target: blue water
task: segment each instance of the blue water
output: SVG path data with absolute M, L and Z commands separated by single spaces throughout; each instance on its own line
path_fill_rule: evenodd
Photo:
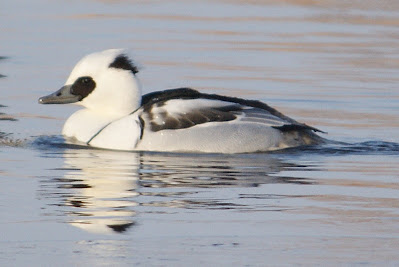
M 104 1 L 49 2 L 9 1 L 1 5 L 0 20 L 2 27 L 0 59 L 0 223 L 0 266 L 130 266 L 134 265 L 155 266 L 199 266 L 332 265 L 397 265 L 399 244 L 398 121 L 399 48 L 396 44 L 399 8 L 394 0 L 357 2 L 327 1 L 314 4 L 303 1 L 267 1 L 263 2 L 217 1 L 213 2 L 181 1 L 156 2 Z M 205 92 L 262 100 L 289 116 L 327 132 L 323 137 L 331 141 L 326 144 L 271 152 L 233 155 L 109 151 L 66 144 L 60 133 L 65 119 L 79 107 L 37 105 L 37 98 L 61 88 L 74 64 L 85 54 L 112 47 L 125 47 L 133 50 L 142 68 L 139 74 L 145 92 L 189 85 Z

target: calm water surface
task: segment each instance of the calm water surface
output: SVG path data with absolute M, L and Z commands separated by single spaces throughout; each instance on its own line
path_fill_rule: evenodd
M 47 1 L 10 1 L 1 4 L 0 99 L 0 266 L 41 266 L 45 265 L 74 266 L 166 266 L 209 265 L 233 266 L 302 265 L 399 265 L 399 259 L 399 111 L 398 107 L 399 93 L 399 4 L 395 1 L 281 1 Z M 78 107 L 70 106 L 42 106 L 37 104 L 37 98 L 61 87 L 74 64 L 86 53 L 114 47 L 125 47 L 134 51 L 137 61 L 143 66 L 139 75 L 146 93 L 155 90 L 191 85 L 203 91 L 262 100 L 289 116 L 328 132 L 324 137 L 341 143 L 267 153 L 237 155 L 115 152 L 66 145 L 60 135 L 64 121 Z

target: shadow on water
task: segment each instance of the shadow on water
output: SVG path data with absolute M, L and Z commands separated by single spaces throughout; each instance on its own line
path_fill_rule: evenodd
M 20 141 L 16 141 L 11 138 L 11 133 L 8 133 L 2 130 L 4 126 L 3 125 L 0 129 L 0 145 L 7 145 L 12 146 L 19 145 L 20 143 Z M 8 107 L 7 106 L 0 104 L 0 121 L 17 121 L 17 119 L 3 112 L 2 112 L 4 108 Z M 0 61 L 1 61 L 7 58 L 7 57 L 0 56 Z M 1 74 L 0 73 L 0 78 L 2 78 L 6 77 L 5 75 Z
M 22 146 L 24 142 L 21 140 L 12 138 L 12 133 L 10 133 L 2 130 L 4 129 L 4 124 L 0 124 L 0 146 Z M 10 121 L 13 122 L 18 120 L 12 116 L 7 114 L 3 112 L 0 112 L 0 122 Z M 6 108 L 8 106 L 1 105 L 0 103 L 0 109 Z
M 48 170 L 49 174 L 41 177 L 40 195 L 46 198 L 51 206 L 62 207 L 56 211 L 68 218 L 68 223 L 90 232 L 113 233 L 123 233 L 136 224 L 136 212 L 169 213 L 171 208 L 196 209 L 231 209 L 240 211 L 251 212 L 258 209 L 274 211 L 282 208 L 262 203 L 255 207 L 245 203 L 243 199 L 261 199 L 265 202 L 275 199 L 301 197 L 300 195 L 279 195 L 271 193 L 256 195 L 242 193 L 239 198 L 220 196 L 220 190 L 231 188 L 254 188 L 269 184 L 314 185 L 318 183 L 316 179 L 300 178 L 301 171 L 320 171 L 322 163 L 314 160 L 305 164 L 300 159 L 300 155 L 332 156 L 346 154 L 398 154 L 399 144 L 386 142 L 366 142 L 355 144 L 338 144 L 290 149 L 275 152 L 231 155 L 143 152 L 128 152 L 104 150 L 66 144 L 61 136 L 44 137 L 36 138 L 32 144 L 33 148 L 41 150 L 41 157 L 47 159 L 62 159 L 62 166 Z M 284 171 L 296 171 L 296 176 L 283 176 Z
M 0 57 L 0 61 L 7 59 L 7 57 L 1 56 Z M 6 76 L 0 73 L 0 78 L 6 77 Z
M 9 133 L 4 131 L 3 130 L 4 125 L 1 125 L 0 132 L 0 145 L 11 146 L 19 146 L 23 143 L 22 142 L 21 140 L 15 140 L 11 137 L 13 133 Z M 17 121 L 17 119 L 3 112 L 0 112 L 0 122 L 3 121 Z M 8 106 L 1 105 L 0 103 L 0 109 L 6 108 Z
M 17 121 L 17 119 L 11 116 L 6 114 L 7 113 L 1 112 L 0 113 L 0 121 Z M 0 109 L 6 108 L 8 106 L 2 105 L 0 103 Z

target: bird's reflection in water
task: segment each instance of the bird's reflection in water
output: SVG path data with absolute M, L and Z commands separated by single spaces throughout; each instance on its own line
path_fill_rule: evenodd
M 184 187 L 203 188 L 226 187 L 255 187 L 267 183 L 307 183 L 309 182 L 300 178 L 274 176 L 278 173 L 285 169 L 297 167 L 302 167 L 291 163 L 285 162 L 270 154 L 243 154 L 229 155 L 207 154 L 176 154 L 154 153 L 146 153 L 141 155 L 140 184 L 143 187 Z
M 88 231 L 101 233 L 124 232 L 129 228 L 135 224 L 134 217 L 136 213 L 133 207 L 137 206 L 138 169 L 139 167 L 138 154 L 134 153 L 115 152 L 102 150 L 72 149 L 66 149 L 62 154 L 64 161 L 64 167 L 55 171 L 62 171 L 64 177 L 52 178 L 51 181 L 44 184 L 47 194 L 57 198 L 57 205 L 63 206 L 63 213 L 73 219 L 68 221 L 70 224 Z
M 214 154 L 176 154 L 154 153 L 145 153 L 141 155 L 140 180 L 140 206 L 169 207 L 189 209 L 231 209 L 243 211 L 253 210 L 254 208 L 243 203 L 243 199 L 258 198 L 268 198 L 285 197 L 261 190 L 256 192 L 262 192 L 262 196 L 248 195 L 243 192 L 231 194 L 222 188 L 249 188 L 258 187 L 264 184 L 276 184 L 287 183 L 299 185 L 313 183 L 307 179 L 296 177 L 281 176 L 280 172 L 284 170 L 291 170 L 305 167 L 286 162 L 275 155 L 266 153 L 252 154 L 220 155 Z M 267 207 L 268 210 L 275 210 L 280 208 L 272 207 Z
M 63 177 L 53 178 L 45 183 L 46 192 L 57 199 L 57 205 L 61 206 L 64 214 L 68 215 L 70 224 L 91 232 L 124 232 L 135 224 L 135 217 L 138 204 L 142 207 L 187 208 L 223 209 L 239 207 L 230 199 L 228 204 L 218 197 L 220 188 L 228 188 L 233 187 L 240 188 L 257 187 L 263 184 L 290 183 L 301 184 L 310 183 L 306 179 L 277 176 L 283 170 L 301 167 L 281 160 L 277 157 L 269 154 L 223 155 L 200 154 L 154 153 L 141 153 L 85 149 L 75 149 L 68 148 L 61 153 L 64 160 L 64 167 L 56 170 Z M 197 195 L 201 190 L 211 194 L 207 199 Z M 153 212 L 142 208 L 139 212 Z

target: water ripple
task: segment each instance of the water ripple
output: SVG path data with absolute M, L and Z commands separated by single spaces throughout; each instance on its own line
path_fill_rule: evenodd
M 342 155 L 398 155 L 399 151 L 399 143 L 382 141 L 364 141 L 366 142 L 350 143 L 337 142 L 316 146 L 312 146 L 296 148 L 292 148 L 274 152 L 273 153 L 279 154 L 283 153 L 296 154 L 310 153 L 319 154 L 327 156 Z

